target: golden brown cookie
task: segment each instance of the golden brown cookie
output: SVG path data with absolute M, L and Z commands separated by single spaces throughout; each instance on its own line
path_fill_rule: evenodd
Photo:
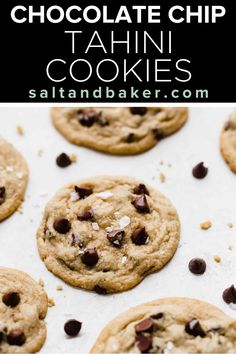
M 220 142 L 221 152 L 225 160 L 228 164 L 231 170 L 235 173 L 236 173 L 236 111 L 235 111 L 231 113 L 231 114 L 228 121 L 225 124 L 221 134 L 221 138 Z
M 186 121 L 188 116 L 188 112 L 187 108 L 134 107 L 102 108 L 81 108 L 52 108 L 51 112 L 53 124 L 66 139 L 77 145 L 89 147 L 97 150 L 113 154 L 123 155 L 136 154 L 143 152 L 153 147 L 162 139 L 175 132 L 183 126 Z

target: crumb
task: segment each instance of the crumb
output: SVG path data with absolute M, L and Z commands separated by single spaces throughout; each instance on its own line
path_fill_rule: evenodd
M 17 125 L 16 129 L 18 134 L 22 136 L 24 135 L 24 130 L 22 126 L 18 125 Z
M 62 291 L 63 289 L 64 288 L 60 285 L 59 284 L 56 288 L 57 291 Z
M 211 228 L 212 224 L 211 221 L 204 221 L 206 222 L 202 222 L 200 225 L 201 229 L 204 230 L 209 230 L 207 229 Z
M 70 158 L 72 162 L 76 162 L 77 160 L 77 154 L 73 153 L 70 155 Z
M 227 225 L 229 228 L 233 228 L 233 224 L 232 223 L 228 223 Z
M 161 159 L 160 164 L 161 165 L 165 164 L 164 163 Z
M 164 183 L 166 179 L 166 176 L 161 172 L 160 171 L 159 178 L 161 183 Z
M 50 298 L 48 298 L 48 306 L 51 307 L 55 306 L 55 302 L 54 299 Z
M 44 282 L 42 278 L 41 277 L 38 281 L 39 285 L 42 287 L 44 287 Z
M 214 256 L 214 261 L 218 263 L 222 262 L 221 261 L 221 257 L 217 255 Z
M 232 250 L 233 248 L 232 244 L 231 246 L 230 244 L 228 247 L 229 250 Z
M 41 149 L 39 149 L 37 153 L 38 156 L 41 157 L 43 153 L 43 150 Z

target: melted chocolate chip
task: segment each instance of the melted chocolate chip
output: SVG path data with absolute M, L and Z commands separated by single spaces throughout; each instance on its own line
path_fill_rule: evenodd
M 120 248 L 122 245 L 122 240 L 125 234 L 126 233 L 122 230 L 115 230 L 107 234 L 107 239 L 111 242 L 113 246 Z
M 143 228 L 139 228 L 135 230 L 132 234 L 131 238 L 133 243 L 137 245 L 144 245 L 146 243 L 148 236 L 147 232 L 146 231 L 144 226 Z
M 133 115 L 140 115 L 142 116 L 146 114 L 148 109 L 145 107 L 132 107 L 131 106 L 130 111 Z
M 12 345 L 21 346 L 25 343 L 26 339 L 26 338 L 23 331 L 19 329 L 13 329 L 7 336 L 7 341 L 9 345 Z
M 150 209 L 145 195 L 143 194 L 141 195 L 135 199 L 132 203 L 139 213 L 150 213 Z
M 98 119 L 100 115 L 101 114 L 96 112 L 90 111 L 85 112 L 81 111 L 77 114 L 79 114 L 78 118 L 79 122 L 82 126 L 91 127 Z
M 74 337 L 78 335 L 81 329 L 82 323 L 74 319 L 70 319 L 72 320 L 69 320 L 65 323 L 64 328 L 65 333 L 69 336 Z
M 135 330 L 138 335 L 138 333 L 147 332 L 151 332 L 153 330 L 153 326 L 154 324 L 152 319 L 150 318 L 146 318 L 148 319 L 145 319 L 135 325 Z
M 144 184 L 139 184 L 138 186 L 134 188 L 133 193 L 136 194 L 141 195 L 139 194 L 144 194 L 149 195 L 149 191 L 148 190 Z
M 236 304 L 236 290 L 234 286 L 235 285 L 231 285 L 230 287 L 225 289 L 222 295 L 223 299 L 227 304 L 232 303 Z
M 16 307 L 20 302 L 20 297 L 18 293 L 16 292 L 10 292 L 3 295 L 2 300 L 2 301 L 6 306 L 11 307 Z
M 99 258 L 97 252 L 95 248 L 90 248 L 85 250 L 81 258 L 83 263 L 86 265 L 91 267 L 97 264 Z
M 198 320 L 196 319 L 192 319 L 192 320 L 187 323 L 186 323 L 185 327 L 185 331 L 189 334 L 194 336 L 195 337 L 199 336 L 201 337 L 205 337 L 206 335 L 205 331 L 202 328 Z
M 95 218 L 92 208 L 90 208 L 86 210 L 82 213 L 78 214 L 78 220 L 83 221 L 94 221 L 95 219 Z
M 56 162 L 59 167 L 64 168 L 70 165 L 72 162 L 69 156 L 65 153 L 61 153 L 56 159 Z
M 100 285 L 95 285 L 94 290 L 95 292 L 101 295 L 106 295 L 107 294 L 107 290 L 105 288 L 98 286 Z
M 206 176 L 208 172 L 208 168 L 205 167 L 203 162 L 201 162 L 195 166 L 192 171 L 193 176 L 198 179 L 202 179 Z
M 53 226 L 56 231 L 61 234 L 65 234 L 70 230 L 71 226 L 71 225 L 68 219 L 64 218 L 62 218 L 58 217 L 54 222 Z
M 164 135 L 162 131 L 160 129 L 156 128 L 157 129 L 153 129 L 152 132 L 154 136 L 154 138 L 158 141 L 162 140 L 165 136 Z
M 143 353 L 148 353 L 149 351 L 152 347 L 152 340 L 150 336 L 137 335 L 136 338 L 137 347 L 138 347 L 142 354 Z
M 90 188 L 85 187 L 81 187 L 75 186 L 74 189 L 75 187 L 75 191 L 78 195 L 80 199 L 84 199 L 93 193 L 93 190 Z
M 188 268 L 189 266 L 189 269 L 193 274 L 200 275 L 204 273 L 206 269 L 206 263 L 203 259 L 199 258 L 193 258 L 189 263 Z
M 164 314 L 163 316 L 163 313 L 159 313 L 149 316 L 153 319 L 157 320 L 163 318 Z

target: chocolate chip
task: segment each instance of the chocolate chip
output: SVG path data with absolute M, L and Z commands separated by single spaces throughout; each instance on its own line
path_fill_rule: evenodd
M 153 129 L 152 132 L 154 136 L 154 138 L 158 141 L 162 140 L 165 136 L 164 135 L 164 134 L 160 129 L 156 128 L 157 129 Z
M 225 289 L 222 296 L 224 301 L 228 304 L 230 303 L 234 303 L 235 305 L 236 301 L 236 290 L 234 286 L 235 285 L 231 285 L 230 287 Z
M 129 133 L 125 140 L 127 143 L 133 143 L 135 141 L 135 137 L 134 133 Z
M 122 240 L 125 234 L 126 233 L 122 230 L 115 230 L 113 231 L 108 233 L 107 235 L 107 239 L 111 242 L 113 246 L 118 247 L 118 248 L 122 246 Z
M 79 122 L 82 126 L 91 127 L 96 121 L 100 115 L 100 113 L 95 112 L 91 111 L 87 111 L 87 112 L 80 111 L 79 114 L 78 118 Z
M 101 295 L 106 295 L 107 294 L 107 290 L 105 288 L 98 286 L 100 285 L 95 285 L 94 290 L 95 292 Z
M 97 253 L 96 248 L 89 248 L 85 250 L 81 258 L 83 263 L 86 265 L 91 267 L 97 264 L 99 258 Z
M 206 335 L 205 331 L 202 328 L 198 320 L 196 319 L 192 319 L 192 320 L 187 323 L 186 323 L 185 327 L 185 331 L 189 334 L 194 336 L 195 337 L 199 336 L 201 337 L 205 337 Z
M 139 335 L 137 336 L 136 337 L 136 342 L 139 349 L 141 353 L 148 353 L 149 351 L 152 347 L 152 340 L 150 336 L 147 336 Z
M 20 297 L 18 293 L 16 292 L 10 292 L 3 295 L 2 300 L 5 305 L 11 307 L 15 307 L 19 304 L 20 300 Z
M 65 153 L 61 153 L 56 159 L 56 162 L 59 167 L 64 168 L 70 165 L 72 162 L 69 156 Z
M 68 219 L 64 218 L 62 218 L 58 217 L 54 222 L 53 226 L 56 231 L 61 234 L 65 234 L 70 230 L 71 226 L 71 225 Z
M 139 228 L 135 230 L 132 234 L 131 238 L 133 243 L 137 245 L 144 245 L 146 243 L 148 236 L 147 231 L 146 233 L 145 227 L 141 227 L 143 228 Z
M 150 211 L 150 209 L 145 195 L 143 193 L 141 196 L 137 197 L 136 198 L 132 203 L 139 213 L 149 213 Z
M 153 319 L 157 320 L 163 318 L 164 314 L 163 316 L 163 313 L 159 313 L 149 316 Z
M 95 219 L 95 218 L 92 208 L 90 208 L 86 210 L 82 213 L 78 214 L 78 220 L 83 221 L 89 221 L 87 220 L 94 221 Z
M 109 124 L 109 123 L 106 119 L 101 116 L 101 112 L 100 115 L 97 119 L 96 121 L 98 125 L 102 126 L 102 127 L 110 125 Z
M 26 338 L 22 330 L 18 329 L 13 329 L 7 336 L 7 341 L 9 345 L 12 345 L 21 346 L 25 343 L 26 339 Z
M 0 189 L 0 206 L 5 200 L 6 194 L 6 190 L 4 186 L 1 186 Z
M 153 326 L 154 324 L 152 319 L 150 318 L 146 318 L 148 319 L 145 319 L 135 325 L 135 330 L 138 335 L 138 333 L 147 332 L 151 332 L 153 330 Z
M 192 258 L 194 259 L 190 260 L 189 265 L 188 264 L 189 269 L 193 274 L 200 275 L 204 273 L 206 269 L 206 263 L 203 259 L 199 258 Z
M 70 319 L 72 320 L 68 320 L 64 325 L 64 329 L 65 333 L 69 336 L 74 337 L 78 335 L 81 329 L 82 323 L 74 319 Z
M 81 187 L 75 186 L 74 189 L 75 187 L 75 191 L 78 195 L 80 199 L 84 199 L 93 193 L 93 190 L 90 188 L 85 187 Z
M 133 115 L 140 115 L 142 116 L 146 114 L 148 109 L 145 107 L 132 107 L 131 106 L 130 111 Z
M 202 179 L 206 176 L 208 172 L 208 168 L 205 167 L 203 162 L 201 162 L 195 166 L 192 171 L 193 176 L 198 179 Z
M 136 194 L 141 195 L 139 194 L 144 194 L 149 195 L 149 191 L 148 190 L 144 184 L 139 184 L 138 186 L 134 188 L 133 193 Z

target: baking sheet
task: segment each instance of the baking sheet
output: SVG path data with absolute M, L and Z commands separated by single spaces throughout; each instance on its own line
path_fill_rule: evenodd
M 22 152 L 29 164 L 30 176 L 22 215 L 18 212 L 0 224 L 0 264 L 26 271 L 36 279 L 43 278 L 48 295 L 55 300 L 56 306 L 49 309 L 46 321 L 48 332 L 47 340 L 41 351 L 43 353 L 88 353 L 100 331 L 113 317 L 132 306 L 161 297 L 178 296 L 187 296 L 207 301 L 218 306 L 231 316 L 236 316 L 236 312 L 222 301 L 222 291 L 235 282 L 236 264 L 236 204 L 235 200 L 236 184 L 236 176 L 228 168 L 219 152 L 219 136 L 222 126 L 232 108 L 191 108 L 189 120 L 183 129 L 174 135 L 162 141 L 151 150 L 141 155 L 125 157 L 111 156 L 69 144 L 51 125 L 48 108 L 19 108 L 0 108 L 0 134 Z M 36 246 L 35 235 L 40 222 L 45 204 L 59 188 L 68 182 L 100 174 L 127 175 L 142 179 L 165 194 L 173 203 L 178 211 L 182 225 L 180 245 L 174 257 L 164 269 L 147 277 L 132 290 L 118 294 L 103 296 L 71 287 L 67 285 L 48 271 L 39 257 Z M 82 329 L 77 338 L 67 338 L 63 331 L 64 322 L 72 317 L 83 322 Z M 201 276 L 192 275 L 188 269 L 188 262 L 193 257 L 203 257 L 207 263 L 206 273 Z M 78 161 L 64 170 L 56 166 L 55 159 L 62 152 L 78 154 Z M 192 166 L 203 160 L 209 168 L 208 176 L 203 180 L 195 180 L 191 174 Z M 212 228 L 206 231 L 201 230 L 199 224 L 210 219 L 213 224 Z M 21 125 L 25 131 L 24 137 L 16 133 L 16 125 Z M 166 183 L 161 183 L 159 177 L 160 171 L 166 175 Z M 222 263 L 216 263 L 213 258 L 216 254 L 222 258 Z M 63 291 L 56 291 L 57 285 L 62 285 Z M 38 149 L 43 149 L 42 157 L 38 156 Z M 234 228 L 228 228 L 227 223 L 234 223 Z

